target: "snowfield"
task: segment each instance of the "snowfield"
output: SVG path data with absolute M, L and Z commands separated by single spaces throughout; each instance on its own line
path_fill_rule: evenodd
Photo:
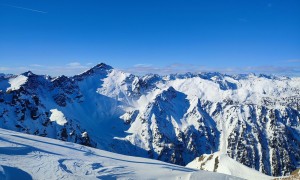
M 50 112 L 52 113 L 50 117 L 50 121 L 56 121 L 56 123 L 60 125 L 63 125 L 68 122 L 67 121 L 65 118 L 64 114 L 60 111 L 56 109 L 51 109 Z
M 251 180 L 251 179 L 256 180 L 264 180 L 273 179 L 273 177 L 269 176 L 266 175 L 260 172 L 246 166 L 240 163 L 229 157 L 225 154 L 220 152 L 217 152 L 213 154 L 205 154 L 198 158 L 197 158 L 186 166 L 186 167 L 216 172 L 222 173 Z
M 240 179 L 232 176 L 216 173 L 204 171 L 199 171 L 159 161 L 142 158 L 127 156 L 113 153 L 76 144 L 72 143 L 55 140 L 47 138 L 24 134 L 2 129 L 0 129 L 0 179 L 20 179 L 24 180 L 31 179 L 92 179 L 175 179 L 184 179 L 231 180 Z
M 27 77 L 23 75 L 19 75 L 14 78 L 10 78 L 9 80 L 9 84 L 11 85 L 8 89 L 7 87 L 7 91 L 12 90 L 18 90 L 21 86 L 27 82 L 28 77 Z

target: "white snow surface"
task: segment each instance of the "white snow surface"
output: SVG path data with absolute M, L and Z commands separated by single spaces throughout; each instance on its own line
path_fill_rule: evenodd
M 27 77 L 23 75 L 19 75 L 15 77 L 11 77 L 9 80 L 10 87 L 7 88 L 7 90 L 18 90 L 21 86 L 27 82 L 28 77 Z
M 83 138 L 87 138 L 88 137 L 88 133 L 87 132 L 83 132 L 82 135 Z
M 56 123 L 62 126 L 63 125 L 66 123 L 67 123 L 67 121 L 63 113 L 60 111 L 56 109 L 51 109 L 50 112 L 51 112 L 50 121 L 56 121 Z
M 223 174 L 197 170 L 166 163 L 160 161 L 122 155 L 67 142 L 60 141 L 42 137 L 23 134 L 7 130 L 0 129 L 0 179 L 21 179 L 25 180 L 30 179 L 112 179 L 201 179 L 220 180 L 224 179 L 228 180 L 241 179 L 239 178 Z
M 238 162 L 231 158 L 227 155 L 221 152 L 215 152 L 217 153 L 209 154 L 205 154 L 186 165 L 186 167 L 205 170 L 214 172 L 213 171 L 217 172 L 234 176 L 250 180 L 265 180 L 272 179 L 275 177 L 268 176 L 260 172 L 246 166 Z M 217 165 L 216 166 L 216 161 L 218 161 Z

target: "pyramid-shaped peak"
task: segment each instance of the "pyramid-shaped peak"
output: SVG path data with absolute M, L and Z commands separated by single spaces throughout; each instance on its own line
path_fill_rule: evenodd
M 90 69 L 78 75 L 75 75 L 74 78 L 78 80 L 81 80 L 86 77 L 92 76 L 96 74 L 107 74 L 110 70 L 114 69 L 112 67 L 104 63 L 100 63 Z
M 100 63 L 98 64 L 92 68 L 90 69 L 108 69 L 106 70 L 114 69 L 112 67 L 104 63 Z
M 162 92 L 157 98 L 164 100 L 170 99 L 168 100 L 175 98 L 177 95 L 177 91 L 171 86 L 166 89 L 167 90 L 162 91 Z
M 28 71 L 21 74 L 22 75 L 23 75 L 27 77 L 35 75 L 32 71 Z

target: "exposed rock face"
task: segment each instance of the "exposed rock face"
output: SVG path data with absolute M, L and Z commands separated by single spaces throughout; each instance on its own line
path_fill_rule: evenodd
M 295 170 L 300 160 L 300 78 L 290 78 L 261 75 L 244 75 L 230 76 L 217 73 L 212 73 L 173 75 L 166 76 L 148 75 L 141 77 L 119 71 L 102 63 L 83 73 L 72 77 L 61 76 L 56 78 L 36 75 L 31 72 L 24 73 L 20 76 L 4 75 L 0 76 L 0 127 L 17 131 L 74 142 L 124 154 L 148 157 L 177 164 L 184 165 L 204 154 L 209 154 L 219 151 L 223 152 L 240 163 L 269 175 L 279 176 Z M 66 122 L 61 125 L 61 117 Z M 89 135 L 83 137 L 84 131 Z M 59 111 L 59 115 L 52 114 Z

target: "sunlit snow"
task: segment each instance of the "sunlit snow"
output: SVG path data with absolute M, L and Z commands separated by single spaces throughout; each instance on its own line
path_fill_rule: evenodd
M 0 129 L 0 179 L 84 179 L 173 179 L 198 179 L 225 180 L 229 179 L 234 180 L 239 178 L 227 175 L 204 171 L 200 171 L 160 161 L 117 154 L 72 143 L 60 141 L 42 137 L 36 136 Z
M 251 179 L 255 180 L 259 179 L 262 180 L 273 179 L 273 177 L 269 176 L 266 175 L 260 172 L 246 166 L 236 161 L 228 156 L 228 155 L 221 152 L 217 152 L 213 154 L 205 154 L 201 157 L 196 158 L 195 160 L 189 163 L 186 167 L 198 169 L 201 169 L 209 171 L 213 171 L 226 174 L 251 180 Z
M 27 77 L 23 75 L 18 75 L 17 77 L 11 78 L 9 80 L 9 84 L 12 85 L 8 88 L 6 89 L 9 90 L 18 90 L 23 84 L 27 82 L 28 77 Z
M 56 123 L 60 125 L 65 125 L 63 124 L 67 123 L 67 121 L 63 113 L 60 111 L 56 109 L 52 109 L 50 110 L 51 114 L 50 119 L 52 121 L 56 121 Z

